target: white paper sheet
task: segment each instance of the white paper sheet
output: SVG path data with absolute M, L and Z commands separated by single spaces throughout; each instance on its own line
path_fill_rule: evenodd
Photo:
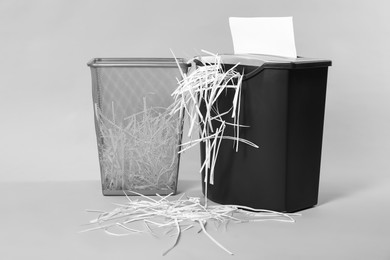
M 257 54 L 264 54 L 282 56 L 294 58 L 297 58 L 293 26 L 293 17 L 230 17 L 229 20 L 230 27 L 233 40 L 234 52 L 236 54 L 244 54 L 248 53 Z

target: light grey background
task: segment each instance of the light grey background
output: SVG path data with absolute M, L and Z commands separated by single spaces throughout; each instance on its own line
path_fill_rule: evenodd
M 0 165 L 1 255 L 13 259 L 35 258 L 45 259 L 85 259 L 90 255 L 97 259 L 139 257 L 154 257 L 170 245 L 170 240 L 157 241 L 147 237 L 135 237 L 128 240 L 114 240 L 103 233 L 81 236 L 76 233 L 90 217 L 82 213 L 85 208 L 91 207 L 111 209 L 110 203 L 124 199 L 101 196 L 96 141 L 94 130 L 90 72 L 86 64 L 93 57 L 171 57 L 170 48 L 180 57 L 191 58 L 203 49 L 220 53 L 232 53 L 233 49 L 227 17 L 293 16 L 297 51 L 300 56 L 331 59 L 333 64 L 329 71 L 321 173 L 319 205 L 306 211 L 293 225 L 275 224 L 233 226 L 228 234 L 212 233 L 236 254 L 236 259 L 333 259 L 389 259 L 390 177 L 389 155 L 390 151 L 390 50 L 390 4 L 385 0 L 361 1 L 341 0 L 273 0 L 212 1 L 154 0 L 130 1 L 119 0 L 93 1 L 38 0 L 34 1 L 2 0 L 0 4 Z M 199 239 L 196 234 L 184 236 L 179 245 L 167 259 L 200 259 L 207 255 L 214 259 L 223 259 L 227 256 L 205 238 Z M 182 156 L 179 187 L 181 192 L 200 194 L 198 150 L 193 150 Z
M 388 13 L 390 5 L 385 1 L 336 1 L 291 1 L 287 0 L 265 1 L 252 0 L 236 1 L 159 1 L 155 0 L 131 1 L 71 1 L 49 0 L 25 1 L 3 0 L 0 4 L 0 109 L 1 113 L 0 156 L 0 181 L 21 181 L 82 180 L 99 178 L 96 143 L 93 125 L 90 72 L 86 64 L 92 57 L 171 57 L 170 47 L 178 57 L 191 58 L 203 49 L 220 53 L 233 53 L 233 48 L 228 23 L 228 17 L 293 16 L 297 49 L 299 56 L 330 59 L 334 62 L 329 72 L 322 165 L 324 180 L 335 181 L 345 190 L 378 182 L 388 177 L 388 155 L 390 151 L 390 79 L 389 75 L 390 17 Z

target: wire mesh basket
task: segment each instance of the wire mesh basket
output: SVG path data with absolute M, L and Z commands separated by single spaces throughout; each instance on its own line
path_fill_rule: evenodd
M 180 115 L 176 114 L 171 115 L 169 107 L 173 101 L 171 94 L 177 87 L 177 80 L 182 78 L 178 64 L 185 73 L 188 65 L 181 59 L 157 58 L 98 58 L 90 61 L 88 65 L 91 69 L 95 124 L 101 175 L 102 189 L 104 195 L 134 195 L 134 192 L 148 195 L 176 193 L 180 157 L 178 153 L 182 135 L 183 119 Z

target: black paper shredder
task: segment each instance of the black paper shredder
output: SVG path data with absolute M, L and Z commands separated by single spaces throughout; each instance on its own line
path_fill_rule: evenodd
M 247 54 L 249 55 L 221 55 L 224 70 L 226 70 L 239 63 L 235 69 L 244 75 L 242 83 L 239 124 L 249 126 L 240 128 L 240 137 L 257 144 L 260 148 L 255 148 L 241 143 L 237 152 L 233 147 L 233 140 L 222 140 L 214 171 L 214 185 L 208 184 L 207 193 L 209 199 L 217 203 L 241 205 L 256 208 L 274 210 L 285 212 L 294 212 L 316 205 L 318 200 L 321 156 L 324 116 L 328 67 L 332 65 L 330 60 L 326 60 L 302 58 L 288 58 L 273 56 Z M 234 91 L 227 90 L 218 100 L 219 111 L 231 107 Z M 225 135 L 235 136 L 233 127 L 226 127 Z M 201 143 L 201 162 L 205 159 L 204 143 Z M 232 122 L 231 112 L 222 118 L 227 122 Z M 203 62 L 212 61 L 212 56 L 199 57 Z M 205 184 L 203 181 L 203 192 L 205 192 Z

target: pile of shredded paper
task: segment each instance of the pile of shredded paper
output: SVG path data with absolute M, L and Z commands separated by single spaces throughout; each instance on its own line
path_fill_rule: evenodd
M 129 201 L 125 204 L 114 204 L 118 207 L 113 210 L 108 212 L 96 210 L 86 210 L 89 212 L 99 213 L 98 217 L 90 221 L 91 228 L 86 229 L 80 232 L 85 232 L 95 230 L 103 230 L 107 233 L 114 236 L 124 236 L 139 233 L 148 233 L 157 237 L 164 236 L 176 236 L 174 244 L 162 254 L 165 255 L 178 244 L 182 232 L 196 227 L 217 245 L 228 253 L 233 254 L 212 237 L 206 230 L 206 224 L 212 222 L 221 225 L 226 225 L 229 223 L 236 223 L 270 221 L 293 222 L 292 214 L 282 213 L 278 212 L 235 205 L 210 205 L 206 207 L 201 204 L 200 198 L 192 197 L 187 197 L 183 193 L 179 199 L 172 199 L 171 194 L 166 196 L 157 195 L 157 197 L 150 197 L 134 192 L 135 195 L 139 195 L 142 197 L 132 197 L 126 196 Z

